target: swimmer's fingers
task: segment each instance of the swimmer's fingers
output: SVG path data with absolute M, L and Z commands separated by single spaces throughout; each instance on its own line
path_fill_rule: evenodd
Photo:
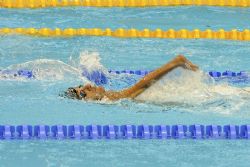
M 184 64 L 184 68 L 194 71 L 196 71 L 200 68 L 198 66 L 194 64 L 187 60 Z
M 197 65 L 193 64 L 191 64 L 191 70 L 193 71 L 197 71 L 199 68 Z
M 188 69 L 193 71 L 197 71 L 199 67 L 198 66 L 194 64 L 185 57 L 180 55 L 181 56 L 176 57 L 178 58 L 178 61 L 179 59 L 183 68 Z

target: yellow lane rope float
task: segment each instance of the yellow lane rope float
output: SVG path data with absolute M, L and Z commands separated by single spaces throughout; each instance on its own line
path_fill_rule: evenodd
M 62 29 L 56 28 L 55 29 L 45 28 L 38 29 L 34 28 L 0 28 L 0 35 L 6 35 L 17 34 L 34 36 L 49 37 L 63 37 L 86 36 L 108 36 L 120 38 L 156 38 L 179 39 L 212 39 L 233 40 L 250 41 L 250 30 L 248 29 L 241 31 L 235 29 L 228 31 L 223 30 L 225 29 L 220 29 L 216 31 L 209 29 L 203 31 L 198 29 L 191 30 L 183 29 L 178 30 L 170 29 L 166 30 L 158 29 L 153 30 L 147 29 L 140 30 L 136 29 L 126 29 L 120 28 L 113 30 L 109 28 L 105 29 L 95 28 L 89 29 L 85 28 L 81 28 L 77 29 L 71 28 Z
M 92 7 L 143 7 L 164 6 L 178 6 L 183 5 L 214 6 L 221 6 L 242 7 L 250 7 L 250 0 L 0 0 L 0 7 L 9 8 L 36 8 L 57 7 L 79 6 Z

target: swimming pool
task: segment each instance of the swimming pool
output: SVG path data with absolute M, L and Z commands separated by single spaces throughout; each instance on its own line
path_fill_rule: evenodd
M 103 124 L 171 124 L 243 124 L 249 123 L 249 96 L 244 97 L 236 95 L 224 96 L 220 95 L 213 99 L 202 103 L 188 103 L 188 105 L 162 105 L 134 102 L 126 100 L 112 104 L 104 104 L 76 101 L 60 97 L 59 94 L 69 87 L 80 84 L 82 80 L 77 73 L 63 63 L 67 63 L 72 67 L 76 67 L 81 53 L 85 55 L 98 53 L 101 58 L 101 63 L 108 69 L 122 70 L 127 69 L 135 70 L 140 69 L 151 70 L 163 64 L 178 54 L 184 54 L 204 71 L 214 70 L 221 71 L 229 70 L 236 71 L 250 71 L 249 61 L 250 43 L 246 42 L 214 40 L 180 40 L 158 39 L 123 39 L 104 37 L 45 38 L 22 36 L 0 36 L 0 69 L 24 67 L 39 70 L 39 79 L 1 79 L 0 84 L 1 89 L 0 98 L 1 124 L 47 124 L 51 125 L 58 124 Z M 94 141 L 40 141 L 33 140 L 29 141 L 1 141 L 0 145 L 1 153 L 0 159 L 3 166 L 35 166 L 85 166 L 167 166 L 227 166 L 249 166 L 248 141 L 243 140 L 235 141 L 222 140 L 218 141 L 168 140 L 116 140 L 108 141 L 104 140 Z M 72 27 L 77 28 L 81 27 L 120 28 L 160 28 L 164 29 L 173 28 L 177 29 L 184 28 L 192 29 L 196 28 L 203 29 L 209 28 L 214 29 L 224 28 L 229 30 L 234 28 L 241 29 L 250 28 L 248 21 L 250 14 L 250 8 L 187 7 L 171 7 L 167 8 L 128 9 L 114 8 L 109 9 L 91 8 L 69 8 L 28 10 L 0 9 L 0 27 L 42 27 L 59 28 Z M 117 89 L 128 86 L 138 78 L 134 76 L 121 75 L 123 76 L 113 76 L 113 82 L 106 87 Z M 233 85 L 237 87 L 250 87 L 249 81 Z M 182 83 L 187 87 L 192 80 L 188 79 Z M 132 77 L 132 82 L 127 80 Z

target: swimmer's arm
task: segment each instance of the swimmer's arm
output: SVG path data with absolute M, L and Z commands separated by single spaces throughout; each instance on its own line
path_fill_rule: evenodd
M 124 98 L 134 98 L 144 91 L 146 89 L 144 88 L 136 90 L 135 91 L 128 95 L 126 94 L 124 94 L 124 90 L 122 91 L 114 92 L 116 91 L 107 91 L 105 94 L 106 97 L 110 100 L 118 100 Z
M 161 67 L 151 72 L 145 76 L 138 82 L 134 85 L 129 88 L 128 88 L 116 93 L 121 94 L 117 97 L 124 98 L 134 98 L 140 94 L 144 91 L 154 82 L 158 80 L 163 76 L 176 68 L 181 67 L 182 67 L 195 71 L 199 68 L 184 57 L 185 56 L 179 55 L 169 62 Z

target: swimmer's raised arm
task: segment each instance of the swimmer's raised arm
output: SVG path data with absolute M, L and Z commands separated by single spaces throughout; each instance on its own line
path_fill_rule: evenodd
M 193 64 L 183 56 L 181 55 L 180 55 L 176 57 L 171 61 L 159 68 L 151 72 L 145 76 L 139 81 L 134 85 L 126 89 L 119 91 L 107 91 L 102 87 L 98 87 L 88 84 L 84 86 L 81 86 L 73 88 L 68 88 L 68 89 L 65 93 L 67 97 L 75 98 L 81 100 L 81 99 L 90 100 L 101 100 L 106 97 L 110 100 L 118 100 L 124 98 L 134 98 L 140 94 L 144 91 L 153 83 L 169 72 L 178 67 L 182 67 L 191 70 L 195 71 L 199 68 L 197 66 Z
M 106 95 L 109 99 L 114 100 L 120 99 L 123 98 L 134 98 L 140 94 L 144 91 L 153 83 L 158 80 L 163 76 L 176 68 L 181 67 L 191 70 L 196 71 L 198 68 L 199 67 L 195 65 L 185 58 L 184 56 L 180 55 L 179 55 L 169 62 L 157 69 L 151 72 L 145 76 L 139 81 L 134 85 L 128 88 L 118 92 L 108 91 L 107 90 Z

